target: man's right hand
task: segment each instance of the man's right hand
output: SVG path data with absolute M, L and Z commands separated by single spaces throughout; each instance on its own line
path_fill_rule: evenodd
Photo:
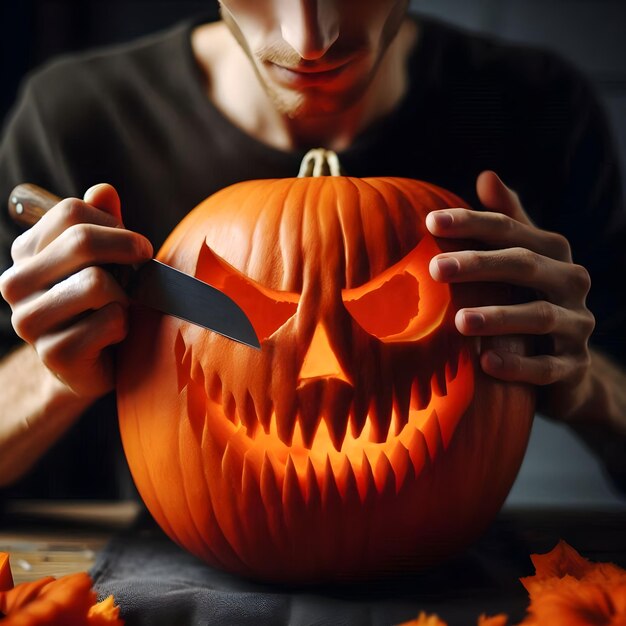
M 63 200 L 50 210 L 31 228 L 16 239 L 12 247 L 13 265 L 0 276 L 0 293 L 13 309 L 12 322 L 17 334 L 34 347 L 43 363 L 78 396 L 95 399 L 114 388 L 114 376 L 111 346 L 123 340 L 127 331 L 127 296 L 112 274 L 102 267 L 108 264 L 138 264 L 152 257 L 153 250 L 149 240 L 139 234 L 125 229 L 122 222 L 119 197 L 112 185 L 100 184 L 89 189 L 82 200 L 71 198 Z

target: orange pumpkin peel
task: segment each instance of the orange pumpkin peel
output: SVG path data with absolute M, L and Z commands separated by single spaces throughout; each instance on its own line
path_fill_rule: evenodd
M 92 587 L 93 581 L 87 573 L 82 572 L 57 578 L 49 576 L 30 582 L 26 582 L 13 586 L 9 565 L 9 554 L 0 552 L 0 616 L 3 626 L 14 626 L 43 624 L 50 626 L 123 626 L 124 622 L 119 617 L 119 607 L 115 605 L 112 595 L 98 603 L 96 594 Z
M 535 574 L 519 579 L 529 593 L 529 604 L 526 617 L 517 626 L 624 626 L 626 622 L 626 570 L 611 563 L 594 563 L 584 558 L 562 539 L 554 549 L 545 554 L 532 554 L 530 558 L 535 568 Z M 418 618 L 404 623 L 398 626 L 448 626 L 438 616 L 421 613 Z M 482 615 L 478 618 L 477 626 L 508 626 L 508 615 L 501 614 L 489 617 Z
M 9 558 L 9 554 L 0 552 L 0 592 L 13 588 L 13 580 L 10 568 Z

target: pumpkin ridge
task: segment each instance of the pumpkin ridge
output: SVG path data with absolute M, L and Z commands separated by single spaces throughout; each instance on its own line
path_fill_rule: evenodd
M 218 372 L 213 371 L 211 378 L 205 377 L 205 385 L 208 381 L 207 395 L 211 400 L 217 404 L 222 404 L 223 392 L 223 387 L 222 380 Z
M 383 199 L 386 210 L 389 215 L 389 220 L 393 226 L 393 231 L 397 241 L 396 249 L 401 259 L 407 251 L 412 250 L 417 246 L 425 233 L 425 230 L 419 219 L 419 214 L 416 210 L 405 190 L 393 184 L 396 178 L 389 177 L 381 178 L 367 178 L 363 179 L 365 183 L 377 191 Z
M 244 463 L 232 445 L 227 441 L 221 460 L 220 466 L 225 476 L 229 477 L 230 483 L 224 494 L 231 500 L 237 512 L 229 518 L 229 522 L 232 526 L 230 534 L 224 529 L 225 523 L 219 520 L 217 515 L 214 515 L 215 523 L 230 547 L 234 556 L 242 566 L 250 567 L 251 563 L 246 560 L 246 554 L 249 550 L 249 545 L 242 545 L 245 541 L 246 534 L 242 522 L 245 518 L 240 508 L 244 489 L 243 481 Z M 205 483 L 209 492 L 210 503 L 212 501 L 211 490 L 205 474 Z
M 390 223 L 384 194 L 375 186 L 371 184 L 365 179 L 351 178 L 350 182 L 356 187 L 358 196 L 360 201 L 358 211 L 361 215 L 361 221 L 365 243 L 366 256 L 369 260 L 370 272 L 366 282 L 383 272 L 391 264 L 395 263 L 403 255 L 400 251 L 398 236 L 394 228 L 388 228 Z
M 470 208 L 468 204 L 455 194 L 437 185 L 423 181 L 418 181 L 420 186 L 419 189 L 414 186 L 412 179 L 397 177 L 385 177 L 380 179 L 391 185 L 408 198 L 414 198 L 416 194 L 420 194 L 420 204 L 424 205 L 423 196 L 426 192 L 428 200 L 434 200 L 436 206 L 429 208 L 427 212 L 440 209 L 464 207 Z
M 357 185 L 348 177 L 344 177 L 336 182 L 337 212 L 344 248 L 344 263 L 345 269 L 344 288 L 350 288 L 354 286 L 355 282 L 359 282 L 359 276 L 371 276 L 371 271 L 369 259 L 365 246 L 363 233 L 364 229 L 361 211 L 351 210 L 347 206 L 354 206 L 355 202 L 354 196 L 359 197 L 359 191 Z M 349 274 L 349 268 L 357 268 L 352 271 L 357 273 L 357 278 Z M 352 246 L 358 246 L 357 250 L 352 251 Z M 351 219 L 347 220 L 347 215 L 351 213 Z
M 273 257 L 277 254 L 277 245 L 270 245 L 267 251 L 269 242 L 265 242 L 264 234 L 268 230 L 275 233 L 275 227 L 273 223 L 268 228 L 267 221 L 281 223 L 282 215 L 274 215 L 275 211 L 270 211 L 267 207 L 278 207 L 281 212 L 284 205 L 284 198 L 286 194 L 284 180 L 279 180 L 273 187 L 269 188 L 264 184 L 259 185 L 263 193 L 252 193 L 247 197 L 249 204 L 253 206 L 256 215 L 249 239 L 249 247 L 247 251 L 245 265 L 240 270 L 247 276 L 258 276 L 257 266 L 273 267 L 277 265 Z M 245 201 L 240 207 L 241 213 L 247 216 L 251 212 Z M 263 279 L 271 283 L 275 276 L 268 277 L 264 272 Z M 244 223 L 250 220 L 246 219 Z
M 285 190 L 283 202 L 279 203 L 280 216 L 279 225 L 279 242 L 283 272 L 281 290 L 302 293 L 303 271 L 302 260 L 304 252 L 303 216 L 302 187 L 298 178 L 284 180 Z M 296 263 L 290 263 L 291 259 L 296 259 Z M 300 200 L 294 202 L 294 196 Z M 295 216 L 295 229 L 293 229 Z
M 188 492 L 188 488 L 186 478 L 181 469 L 180 479 L 178 483 L 182 489 L 187 508 L 189 518 L 191 522 L 191 528 L 195 529 L 196 539 L 206 549 L 210 549 L 204 538 L 201 528 L 196 521 L 195 516 L 196 509 L 193 505 L 193 501 Z M 179 460 L 179 467 L 183 468 L 188 466 L 182 463 L 182 452 L 181 448 L 188 443 L 188 438 L 184 436 L 183 429 L 185 426 L 185 421 L 187 421 L 190 429 L 193 430 L 189 414 L 186 419 L 178 419 L 178 444 L 177 448 Z M 195 440 L 190 447 L 196 445 Z M 189 393 L 189 386 L 187 386 L 187 393 Z M 206 407 L 205 414 L 206 416 Z
M 211 517 L 215 531 L 219 533 L 220 550 L 216 550 L 200 537 L 200 545 L 204 545 L 204 554 L 210 556 L 219 566 L 227 569 L 234 566 L 241 567 L 244 563 L 241 558 L 234 550 L 214 513 Z M 177 374 L 179 378 L 187 376 L 183 387 L 188 389 L 190 384 L 200 384 L 207 385 L 207 378 L 204 369 L 194 355 L 193 346 L 188 346 L 179 328 L 177 332 L 177 339 L 176 343 L 187 357 L 182 362 L 178 362 L 178 368 L 183 370 Z M 211 494 L 211 489 L 205 473 L 203 473 L 203 480 L 207 497 L 207 506 L 210 511 L 214 512 L 213 498 Z M 206 438 L 208 434 L 208 423 L 205 421 L 199 450 L 204 451 L 206 447 Z M 171 533 L 164 528 L 167 534 L 177 543 L 182 546 L 186 545 L 175 533 Z M 195 510 L 190 506 L 194 503 L 189 498 L 186 489 L 185 495 L 190 511 Z M 218 374 L 219 386 L 220 402 L 222 392 L 221 381 Z M 202 534 L 194 519 L 194 525 L 200 536 Z M 183 420 L 179 420 L 179 434 Z M 214 539 L 209 530 L 207 537 Z M 179 480 L 178 486 L 182 481 L 185 488 L 185 481 Z M 182 439 L 179 435 L 179 448 Z M 179 451 L 179 462 L 182 461 Z M 202 380 L 198 380 L 199 373 Z M 165 518 L 168 523 L 169 519 Z
M 137 454 L 138 465 L 142 466 L 141 474 L 147 481 L 147 489 L 149 496 L 146 505 L 154 517 L 158 520 L 159 524 L 168 535 L 175 541 L 179 543 L 175 532 L 172 525 L 165 512 L 160 500 L 157 496 L 158 491 L 153 480 L 148 463 L 146 462 L 147 456 L 137 414 L 135 407 L 131 407 L 129 412 L 131 417 L 127 419 L 121 424 L 121 431 L 123 436 L 125 429 L 132 428 L 135 434 L 130 437 L 127 432 L 125 437 L 123 437 L 123 445 L 125 453 L 128 457 L 129 453 L 127 449 L 128 441 L 132 441 L 133 445 L 137 445 L 141 449 L 141 454 Z M 137 474 L 138 476 L 137 465 L 130 468 L 134 483 L 138 482 Z M 124 395 L 124 386 L 122 382 L 122 389 L 118 389 L 118 399 Z
M 277 249 L 280 255 L 281 261 L 280 265 L 283 269 L 279 288 L 284 291 L 290 291 L 289 286 L 293 285 L 293 279 L 287 276 L 285 272 L 285 268 L 291 268 L 291 264 L 286 262 L 288 255 L 285 254 L 285 246 L 289 244 L 293 245 L 293 239 L 301 240 L 302 236 L 301 231 L 297 233 L 285 233 L 283 225 L 287 222 L 285 215 L 288 209 L 288 198 L 293 192 L 297 179 L 289 179 L 289 182 L 284 183 L 283 201 L 277 203 L 280 211 L 276 221 L 279 223 L 278 234 Z M 298 268 L 294 268 L 293 274 L 298 275 Z
M 386 178 L 363 178 L 359 182 L 375 193 L 380 199 L 379 207 L 384 207 L 385 218 L 391 226 L 388 235 L 388 247 L 384 254 L 390 264 L 394 265 L 394 256 L 398 256 L 397 262 L 418 244 L 423 234 L 417 229 L 413 230 L 416 220 L 416 214 L 415 210 L 408 200 L 405 193 L 400 190 L 394 189 L 385 184 Z M 407 204 L 407 211 L 401 211 L 401 204 Z M 374 277 L 382 272 L 374 272 Z M 407 220 L 411 224 L 406 224 Z
M 235 204 L 237 208 L 235 214 L 231 218 L 240 224 L 242 222 L 247 225 L 251 220 L 245 218 L 252 213 L 254 216 L 252 228 L 247 239 L 249 243 L 245 251 L 245 257 L 242 258 L 244 265 L 232 263 L 231 264 L 240 268 L 241 272 L 247 275 L 251 275 L 250 266 L 252 261 L 250 251 L 254 244 L 255 240 L 255 230 L 260 224 L 260 218 L 268 201 L 267 198 L 272 192 L 261 181 L 246 181 L 246 184 L 251 184 L 249 191 L 242 200 L 240 196 L 236 195 Z

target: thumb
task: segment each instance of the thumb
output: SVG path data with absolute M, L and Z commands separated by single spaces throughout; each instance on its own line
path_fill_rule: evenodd
M 100 183 L 89 188 L 85 193 L 83 199 L 87 203 L 116 217 L 123 224 L 121 212 L 121 202 L 118 194 L 116 190 L 112 185 L 105 183 Z
M 490 170 L 485 170 L 477 177 L 476 188 L 478 197 L 483 206 L 489 210 L 502 213 L 520 222 L 527 224 L 532 225 L 532 221 L 523 208 L 517 193 L 505 185 L 495 172 Z

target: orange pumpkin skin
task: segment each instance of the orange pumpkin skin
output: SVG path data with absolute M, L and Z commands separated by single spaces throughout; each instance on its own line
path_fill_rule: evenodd
M 13 588 L 13 580 L 9 562 L 9 553 L 0 552 L 0 592 L 6 591 Z
M 0 552 L 0 620 L 4 626 L 35 626 L 39 624 L 50 626 L 124 626 L 124 622 L 119 617 L 120 608 L 114 604 L 113 595 L 97 603 L 97 594 L 92 588 L 93 581 L 87 573 L 81 572 L 67 575 L 56 579 L 51 576 L 13 586 L 8 553 Z
M 218 286 L 242 305 L 263 340 L 260 352 L 177 319 L 138 307 L 131 310 L 130 334 L 119 352 L 118 403 L 122 438 L 129 465 L 140 494 L 157 522 L 174 541 L 213 565 L 256 579 L 295 582 L 350 580 L 427 566 L 463 548 L 485 528 L 500 508 L 519 469 L 527 443 L 534 409 L 534 394 L 528 386 L 500 382 L 483 374 L 478 365 L 478 341 L 460 336 L 453 324 L 457 309 L 481 301 L 506 301 L 510 293 L 495 285 L 453 286 L 431 280 L 427 265 L 442 245 L 429 235 L 423 221 L 430 210 L 465 204 L 444 189 L 409 179 L 332 177 L 250 181 L 229 187 L 206 199 L 178 225 L 157 255 L 160 260 Z M 524 342 L 509 338 L 509 349 L 524 350 Z

